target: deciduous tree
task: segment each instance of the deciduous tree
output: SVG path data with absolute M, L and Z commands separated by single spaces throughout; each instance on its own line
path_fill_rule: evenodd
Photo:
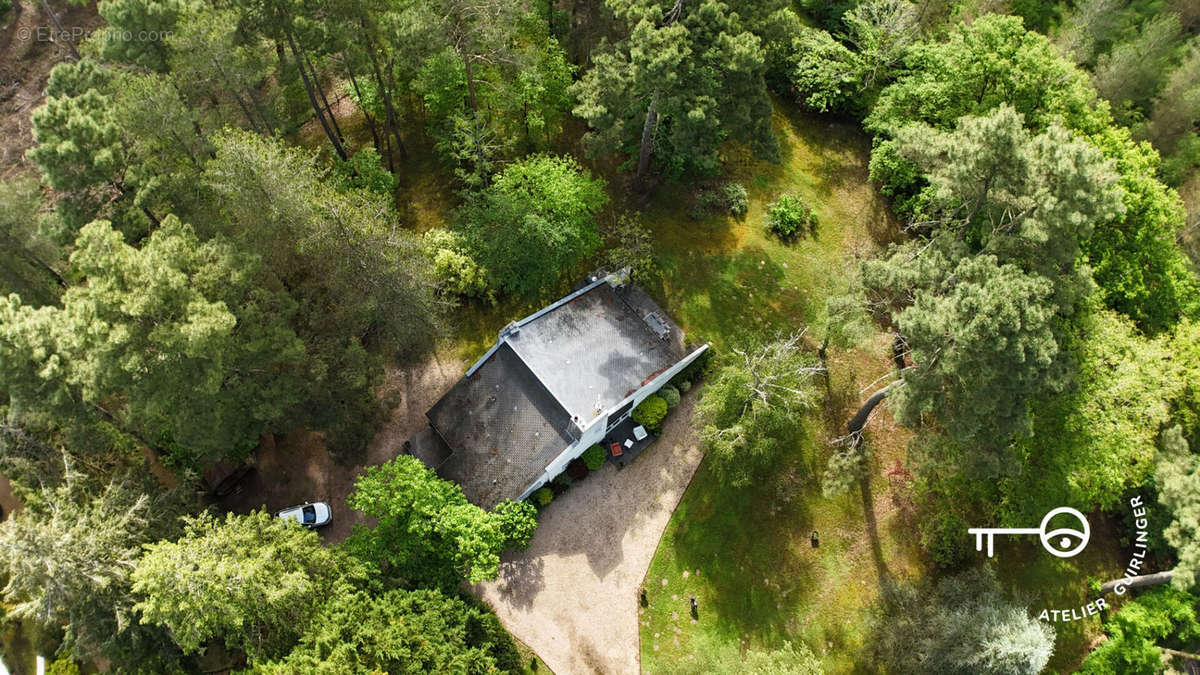
M 728 486 L 744 487 L 776 467 L 802 433 L 804 416 L 817 397 L 813 377 L 824 370 L 815 357 L 804 349 L 802 332 L 762 345 L 731 350 L 711 377 L 696 408 L 701 425 L 700 433 L 709 465 Z
M 490 512 L 468 502 L 459 486 L 439 478 L 414 457 L 405 455 L 379 466 L 369 467 L 346 502 L 379 522 L 372 528 L 357 526 L 348 545 L 352 551 L 412 585 L 451 590 L 464 579 L 474 584 L 498 575 L 499 555 L 506 547 L 527 545 L 535 526 L 535 509 L 528 503 L 500 505 Z
M 454 228 L 462 234 L 466 246 L 492 277 L 497 288 L 518 295 L 529 295 L 549 288 L 563 272 L 597 250 L 601 244 L 595 216 L 608 200 L 602 180 L 593 178 L 571 158 L 536 155 L 511 164 L 496 178 L 493 184 L 458 211 Z

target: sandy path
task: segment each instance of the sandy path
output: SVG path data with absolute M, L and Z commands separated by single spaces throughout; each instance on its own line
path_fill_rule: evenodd
M 471 589 L 492 606 L 508 629 L 537 653 L 557 675 L 584 673 L 637 674 L 640 660 L 637 595 L 662 533 L 702 457 L 691 424 L 694 392 L 670 415 L 661 438 L 621 471 L 610 463 L 564 493 L 542 512 L 538 530 L 526 552 L 505 555 L 499 579 Z
M 380 395 L 391 400 L 394 406 L 391 418 L 379 431 L 363 454 L 350 463 L 340 463 L 326 451 L 321 434 L 309 430 L 290 433 L 273 447 L 260 449 L 256 454 L 256 470 L 243 479 L 239 492 L 221 499 L 219 503 L 227 510 L 242 513 L 258 508 L 271 511 L 308 501 L 327 501 L 334 512 L 333 523 L 317 530 L 327 542 L 339 542 L 349 535 L 354 523 L 364 521 L 364 514 L 347 508 L 345 501 L 356 479 L 368 466 L 384 463 L 400 454 L 404 441 L 427 424 L 424 414 L 463 374 L 468 365 L 455 359 L 429 357 L 425 362 L 407 370 L 391 369 L 380 389 Z

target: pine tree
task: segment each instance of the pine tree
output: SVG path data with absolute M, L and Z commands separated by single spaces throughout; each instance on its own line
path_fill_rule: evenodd
M 628 36 L 614 45 L 605 46 L 593 54 L 593 64 L 574 89 L 579 101 L 574 113 L 587 121 L 591 130 L 585 140 L 594 152 L 610 153 L 615 148 L 636 159 L 635 189 L 644 190 L 653 158 L 658 171 L 670 177 L 713 174 L 720 166 L 719 145 L 726 137 L 748 142 L 768 156 L 777 151 L 770 130 L 770 107 L 763 78 L 765 65 L 759 38 L 742 28 L 739 16 L 718 0 L 678 0 L 669 9 L 652 0 L 610 0 L 608 7 L 628 28 Z

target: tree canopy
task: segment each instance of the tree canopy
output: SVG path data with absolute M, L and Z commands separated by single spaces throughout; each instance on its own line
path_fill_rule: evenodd
M 149 545 L 132 572 L 133 592 L 139 597 L 135 607 L 142 623 L 165 627 L 184 653 L 193 653 L 215 639 L 258 660 L 282 655 L 300 638 L 319 607 L 333 597 L 353 592 L 354 586 L 365 581 L 366 569 L 342 552 L 323 546 L 317 533 L 259 510 L 244 516 L 228 513 L 223 520 L 206 513 L 184 519 L 184 535 L 174 541 L 162 541 Z
M 746 486 L 786 460 L 786 453 L 803 433 L 805 412 L 815 403 L 814 376 L 823 370 L 814 357 L 803 348 L 803 332 L 764 344 L 737 349 L 721 360 L 710 378 L 696 409 L 701 439 L 711 467 L 730 486 Z
M 585 140 L 594 152 L 610 153 L 616 150 L 636 161 L 636 179 L 639 187 L 648 175 L 652 159 L 656 171 L 673 178 L 714 173 L 720 166 L 719 147 L 724 138 L 748 141 L 769 152 L 776 151 L 770 132 L 770 106 L 764 82 L 765 63 L 758 37 L 743 28 L 740 17 L 720 0 L 702 0 L 698 3 L 677 2 L 670 8 L 655 0 L 611 0 L 606 4 L 627 31 L 620 41 L 604 45 L 592 55 L 592 65 L 573 89 L 579 100 L 574 113 L 588 122 L 590 131 Z
M 493 183 L 461 208 L 456 215 L 455 230 L 461 234 L 465 248 L 488 273 L 498 289 L 517 295 L 531 295 L 552 286 L 560 275 L 597 250 L 601 244 L 596 219 L 597 212 L 608 202 L 604 180 L 593 178 L 571 158 L 536 154 L 509 165 L 498 175 Z
M 261 665 L 253 672 L 285 674 L 301 671 L 331 675 L 352 672 L 420 673 L 453 672 L 473 674 L 521 672 L 521 664 L 513 641 L 493 614 L 464 600 L 427 589 L 410 591 L 396 589 L 374 596 L 359 592 L 334 596 L 312 622 L 297 646 L 282 660 Z
M 373 528 L 357 525 L 349 543 L 351 551 L 411 585 L 451 590 L 462 580 L 476 583 L 497 577 L 500 553 L 510 546 L 523 547 L 528 543 L 536 526 L 534 507 L 527 503 L 503 502 L 490 512 L 468 502 L 459 486 L 439 478 L 415 457 L 402 455 L 384 464 L 371 467 L 357 480 L 347 504 L 379 521 Z

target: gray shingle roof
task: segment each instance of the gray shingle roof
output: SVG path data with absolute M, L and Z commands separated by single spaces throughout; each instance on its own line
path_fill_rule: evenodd
M 504 499 L 515 498 L 544 471 L 545 467 L 574 441 L 567 433 L 571 417 L 537 381 L 533 374 L 507 345 L 502 345 L 473 375 L 462 378 L 427 414 L 430 422 L 454 452 L 437 467 L 438 474 L 461 485 L 469 500 L 488 509 Z

